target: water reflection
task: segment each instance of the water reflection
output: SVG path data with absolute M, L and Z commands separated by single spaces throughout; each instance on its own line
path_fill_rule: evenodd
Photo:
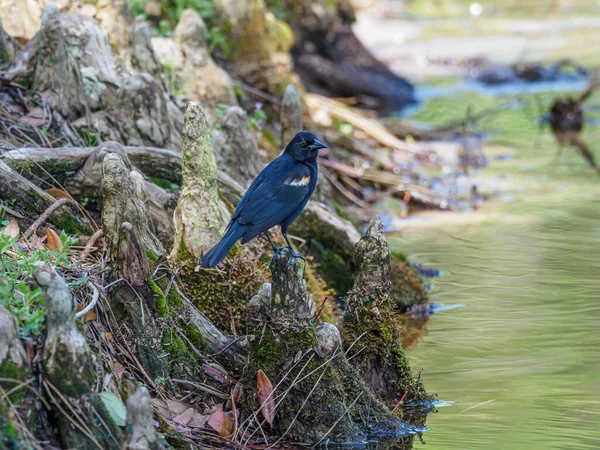
M 574 176 L 564 173 L 542 181 L 536 173 L 530 174 L 541 186 L 535 193 L 530 190 L 516 194 L 518 202 L 510 203 L 492 202 L 484 206 L 484 212 L 502 212 L 476 224 L 448 224 L 442 229 L 409 229 L 403 232 L 401 241 L 391 242 L 424 263 L 439 267 L 448 274 L 436 280 L 432 300 L 447 304 L 464 303 L 466 308 L 434 316 L 420 342 L 409 354 L 414 368 L 425 367 L 423 378 L 429 391 L 456 402 L 455 406 L 430 415 L 427 422 L 431 429 L 425 436 L 429 449 L 517 448 L 540 449 L 581 449 L 600 448 L 600 336 L 598 329 L 600 314 L 600 210 L 596 204 L 600 194 L 600 185 L 594 175 Z

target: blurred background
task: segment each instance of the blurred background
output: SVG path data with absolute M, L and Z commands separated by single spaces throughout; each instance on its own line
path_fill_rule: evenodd
M 1 154 L 25 147 L 94 147 L 110 139 L 126 145 L 180 150 L 183 111 L 190 100 L 200 101 L 211 125 L 219 168 L 246 187 L 259 166 L 277 156 L 290 137 L 284 115 L 288 84 L 300 93 L 303 123 L 330 145 L 320 158 L 321 175 L 315 198 L 362 229 L 373 215 L 381 215 L 392 251 L 402 254 L 423 280 L 427 294 L 401 307 L 407 324 L 402 340 L 413 368 L 437 401 L 407 406 L 429 412 L 421 439 L 431 449 L 600 449 L 600 259 L 600 174 L 597 163 L 600 157 L 600 0 L 502 0 L 477 2 L 445 0 L 57 0 L 59 10 L 94 18 L 98 26 L 63 18 L 67 48 L 78 65 L 82 89 L 68 89 L 71 71 L 46 70 L 31 56 L 41 41 L 43 0 L 1 0 L 2 33 Z M 297 230 L 299 247 L 321 264 L 323 280 L 339 294 L 339 309 L 352 279 L 339 280 L 338 273 L 348 268 L 347 258 L 329 259 L 316 239 Z M 172 212 L 182 180 L 168 170 L 148 176 L 174 201 L 162 204 L 168 220 L 153 217 L 158 236 L 167 248 L 173 240 Z M 53 173 L 96 220 L 100 216 L 97 187 L 69 181 L 74 170 Z M 249 144 L 241 161 L 218 156 L 227 151 L 223 135 L 242 128 Z M 47 189 L 57 187 L 45 174 L 36 174 L 35 183 Z M 241 106 L 241 122 L 230 121 L 230 106 Z M 394 448 L 394 443 L 372 441 L 358 447 Z

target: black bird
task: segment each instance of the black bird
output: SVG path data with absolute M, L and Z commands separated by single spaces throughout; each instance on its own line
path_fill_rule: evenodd
M 318 174 L 317 156 L 319 150 L 326 147 L 312 132 L 302 131 L 295 136 L 280 156 L 274 160 L 257 176 L 236 208 L 220 242 L 202 258 L 202 268 L 215 267 L 227 254 L 237 240 L 244 244 L 259 235 L 265 233 L 275 252 L 281 250 L 273 243 L 267 231 L 279 224 L 292 257 L 304 257 L 293 250 L 287 234 L 288 227 L 298 216 L 304 208 L 316 187 Z

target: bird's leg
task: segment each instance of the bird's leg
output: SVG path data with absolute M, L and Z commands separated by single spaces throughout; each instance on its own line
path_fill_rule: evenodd
M 284 231 L 282 228 L 282 233 L 290 251 L 290 258 L 287 263 L 288 267 L 292 260 L 292 257 L 296 258 L 300 258 L 305 261 L 306 260 L 304 255 L 294 250 L 290 242 L 289 238 L 287 234 L 287 230 Z
M 270 261 L 270 264 L 272 264 L 277 256 L 278 256 L 280 252 L 286 248 L 288 248 L 284 246 L 282 247 L 278 247 L 272 239 L 268 231 L 264 233 L 272 247 L 274 253 Z
M 283 247 L 278 247 L 272 239 L 268 231 L 264 232 L 264 234 L 267 238 L 269 242 L 272 247 L 273 252 L 277 253 L 281 248 L 285 248 Z

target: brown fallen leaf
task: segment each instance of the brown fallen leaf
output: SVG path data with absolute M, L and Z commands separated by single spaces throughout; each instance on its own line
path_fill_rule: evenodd
M 30 241 L 29 245 L 31 249 L 39 251 L 44 250 L 44 245 L 41 239 L 35 234 L 33 234 L 30 240 Z
M 20 228 L 17 221 L 13 218 L 11 218 L 7 226 L 2 230 L 2 234 L 3 234 L 9 237 L 15 238 L 19 236 L 20 232 Z
M 97 314 L 94 310 L 90 310 L 92 311 L 87 312 L 83 318 L 83 322 L 86 322 L 96 320 L 97 316 Z
M 180 425 L 187 426 L 192 419 L 193 416 L 195 411 L 193 408 L 189 408 L 181 414 L 172 418 L 173 422 Z
M 57 251 L 61 251 L 63 250 L 63 246 L 58 235 L 55 231 L 50 228 L 47 228 L 46 235 L 47 239 L 46 240 L 46 247 L 50 250 Z
M 234 431 L 234 426 L 232 421 L 228 418 L 223 409 L 223 405 L 219 405 L 219 406 L 210 416 L 208 420 L 208 425 L 216 431 L 218 432 L 221 437 L 228 438 L 232 436 Z
M 53 197 L 57 199 L 65 198 L 70 200 L 71 196 L 70 195 L 61 189 L 57 188 L 51 188 L 44 191 Z
M 106 332 L 105 337 L 107 341 L 107 342 L 111 342 L 113 340 L 113 336 L 112 332 Z
M 181 414 L 191 407 L 191 406 L 185 404 L 175 400 L 167 399 L 166 401 L 158 398 L 153 398 L 151 401 L 156 408 L 159 413 L 167 419 L 172 419 L 176 416 Z
M 116 376 L 116 377 L 120 379 L 123 375 L 125 371 L 125 367 L 119 362 L 115 362 L 114 366 L 113 367 L 113 372 Z
M 272 425 L 275 414 L 275 400 L 273 394 L 273 388 L 271 382 L 263 371 L 260 368 L 257 373 L 258 402 L 261 406 L 261 413 L 270 425 Z
M 193 416 L 191 420 L 188 424 L 189 429 L 190 428 L 205 428 L 209 417 L 208 415 L 204 415 L 196 411 L 195 411 Z

